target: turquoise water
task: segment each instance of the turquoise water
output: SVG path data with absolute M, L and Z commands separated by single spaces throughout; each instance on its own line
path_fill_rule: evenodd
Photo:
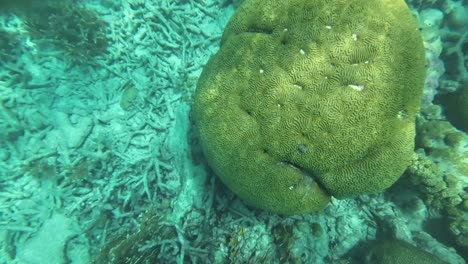
M 416 119 L 415 157 L 409 168 L 395 184 L 384 192 L 339 200 L 333 198 L 325 208 L 314 214 L 282 216 L 249 207 L 223 184 L 210 169 L 200 149 L 190 110 L 199 77 L 210 57 L 217 52 L 224 28 L 241 1 L 229 0 L 161 0 L 15 1 L 0 1 L 0 263 L 34 264 L 41 263 L 344 263 L 442 263 L 464 263 L 468 255 L 468 77 L 467 69 L 468 35 L 468 10 L 466 1 L 430 0 L 407 1 L 418 21 L 425 45 L 427 73 L 420 113 Z

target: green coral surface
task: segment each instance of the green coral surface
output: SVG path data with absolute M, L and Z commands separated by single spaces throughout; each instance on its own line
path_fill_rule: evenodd
M 372 249 L 367 256 L 365 263 L 372 264 L 442 264 L 446 263 L 431 254 L 416 247 L 408 243 L 402 241 L 396 240 L 386 240 L 376 244 Z
M 340 198 L 381 191 L 395 182 L 407 167 L 413 154 L 415 129 L 414 120 L 418 111 L 424 78 L 424 49 L 415 19 L 403 0 L 374 0 L 370 1 L 344 0 L 325 1 L 321 0 L 246 0 L 239 7 L 229 22 L 222 37 L 220 50 L 210 59 L 199 80 L 193 107 L 195 121 L 204 154 L 212 169 L 228 187 L 250 205 L 282 214 L 308 213 L 319 210 L 327 204 L 331 195 Z

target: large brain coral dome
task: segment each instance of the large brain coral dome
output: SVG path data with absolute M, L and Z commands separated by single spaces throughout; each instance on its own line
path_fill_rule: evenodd
M 332 196 L 339 198 L 380 191 L 388 187 L 398 179 L 409 163 L 413 152 L 414 120 L 419 107 L 424 77 L 424 50 L 416 22 L 403 0 L 245 0 L 230 20 L 223 35 L 220 49 L 208 62 L 199 80 L 193 107 L 195 121 L 204 154 L 211 168 L 229 188 L 251 206 L 279 213 L 293 214 L 317 211 L 324 207 Z

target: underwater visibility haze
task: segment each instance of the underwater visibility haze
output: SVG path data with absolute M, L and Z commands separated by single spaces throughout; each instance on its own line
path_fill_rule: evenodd
M 63 264 L 214 263 L 402 264 L 467 263 L 468 250 L 468 3 L 464 0 L 80 0 L 4 0 L 0 2 L 0 264 Z

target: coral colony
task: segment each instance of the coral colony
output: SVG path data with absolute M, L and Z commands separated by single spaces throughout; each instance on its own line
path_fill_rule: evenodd
M 374 0 L 370 1 L 278 0 L 94 0 L 62 1 L 4 0 L 0 7 L 0 264 L 87 263 L 378 263 L 438 263 L 463 264 L 468 257 L 468 142 L 467 5 L 463 0 Z

